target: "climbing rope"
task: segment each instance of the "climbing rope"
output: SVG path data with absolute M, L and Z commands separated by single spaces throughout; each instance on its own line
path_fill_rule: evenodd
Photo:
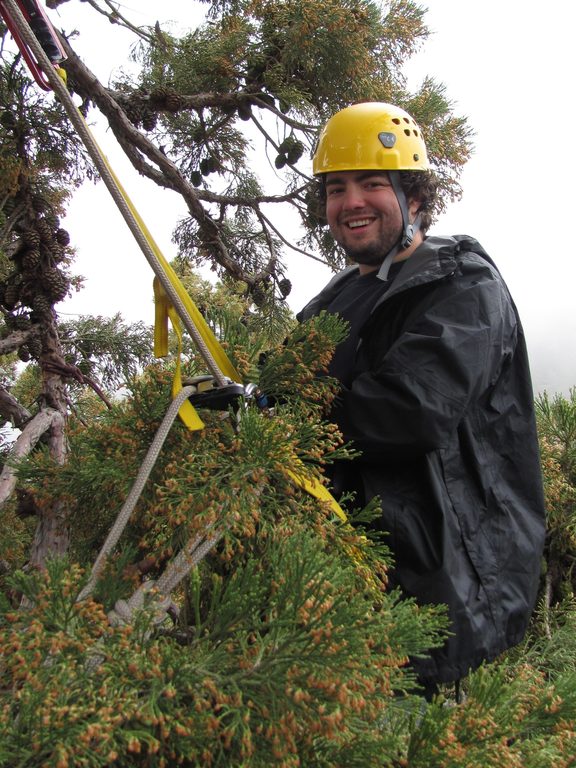
M 126 526 L 138 500 L 155 464 L 182 403 L 191 394 L 195 391 L 195 387 L 189 386 L 182 389 L 171 403 L 158 429 L 151 445 L 141 465 L 135 481 L 93 565 L 89 580 L 79 595 L 77 600 L 83 600 L 91 594 L 104 568 L 108 558 L 118 542 Z

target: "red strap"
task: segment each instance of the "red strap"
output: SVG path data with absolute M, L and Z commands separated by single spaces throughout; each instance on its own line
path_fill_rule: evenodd
M 26 20 L 30 25 L 50 60 L 57 66 L 66 56 L 54 28 L 41 7 L 33 0 L 15 0 Z M 22 37 L 17 24 L 12 17 L 9 10 L 2 0 L 0 0 L 0 14 L 13 37 L 35 81 L 45 91 L 52 90 L 49 81 L 29 47 Z

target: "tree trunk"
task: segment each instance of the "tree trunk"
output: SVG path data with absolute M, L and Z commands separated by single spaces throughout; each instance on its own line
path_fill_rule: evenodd
M 42 331 L 43 351 L 40 361 L 43 380 L 43 398 L 46 406 L 55 411 L 48 433 L 48 444 L 51 457 L 57 464 L 64 464 L 67 456 L 67 443 L 65 430 L 67 413 L 66 384 L 58 369 L 64 361 L 57 330 L 56 315 L 52 311 L 50 321 L 45 324 Z M 43 568 L 48 557 L 58 555 L 63 555 L 67 552 L 69 544 L 68 510 L 62 500 L 54 499 L 47 505 L 42 506 L 30 554 L 30 566 Z

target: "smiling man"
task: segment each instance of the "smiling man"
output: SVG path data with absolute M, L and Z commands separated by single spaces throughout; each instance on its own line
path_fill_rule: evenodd
M 334 494 L 353 493 L 359 507 L 378 496 L 383 510 L 376 527 L 386 531 L 395 562 L 390 583 L 423 603 L 442 603 L 448 606 L 452 634 L 442 648 L 412 662 L 427 695 L 432 695 L 438 683 L 458 680 L 471 670 L 522 640 L 536 599 L 545 531 L 542 484 L 529 369 L 524 337 L 517 311 L 500 273 L 479 243 L 469 236 L 427 237 L 437 199 L 437 181 L 430 167 L 421 130 L 409 114 L 389 104 L 371 102 L 351 106 L 334 115 L 322 130 L 312 166 L 326 200 L 326 216 L 331 232 L 353 264 L 338 275 L 298 314 L 301 321 L 324 310 L 341 315 L 349 324 L 349 337 L 337 347 L 329 372 L 342 386 L 331 417 L 362 455 L 354 461 L 335 464 L 331 477 Z

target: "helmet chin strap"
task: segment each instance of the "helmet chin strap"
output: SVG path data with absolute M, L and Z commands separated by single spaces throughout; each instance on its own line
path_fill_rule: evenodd
M 419 213 L 411 224 L 409 218 L 408 202 L 400 181 L 400 175 L 398 171 L 388 171 L 388 176 L 392 187 L 397 199 L 401 211 L 403 226 L 403 231 L 401 237 L 393 248 L 389 251 L 377 273 L 377 277 L 382 280 L 387 280 L 390 267 L 399 252 L 409 247 L 412 243 L 415 235 L 419 229 L 420 221 Z

